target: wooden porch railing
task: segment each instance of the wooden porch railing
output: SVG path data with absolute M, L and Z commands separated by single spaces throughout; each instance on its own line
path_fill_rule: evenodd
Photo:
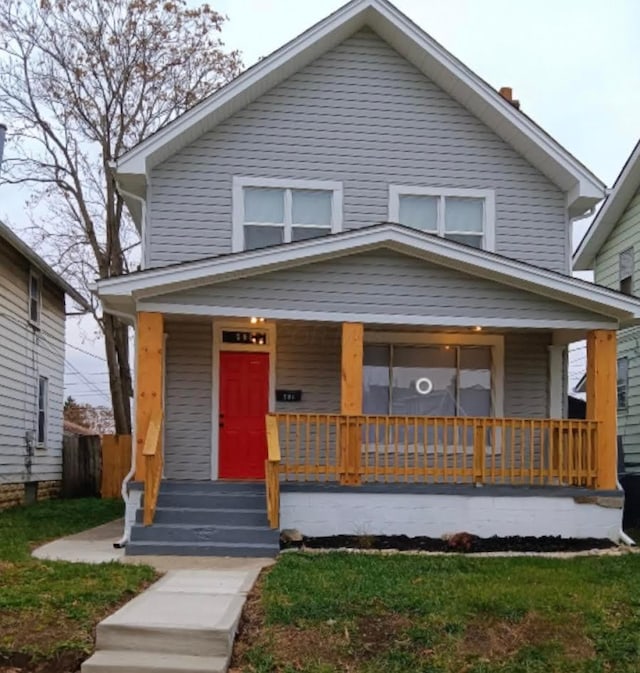
M 266 499 L 268 520 L 271 527 L 275 529 L 279 528 L 280 508 L 280 481 L 279 477 L 281 456 L 277 421 L 275 417 L 268 415 L 266 417 L 266 428 L 268 456 L 265 462 L 265 471 Z
M 281 453 L 280 474 L 284 481 L 331 481 L 349 484 L 380 482 L 389 483 L 462 483 L 524 485 L 569 485 L 595 488 L 597 484 L 598 465 L 597 436 L 599 423 L 594 421 L 542 419 L 348 415 L 278 413 L 267 416 L 268 432 L 274 433 L 273 424 L 277 424 L 277 437 Z M 270 437 L 270 447 L 276 440 Z
M 155 410 L 149 421 L 142 453 L 144 460 L 144 516 L 143 521 L 145 526 L 153 523 L 163 470 L 163 453 L 160 444 L 163 414 L 161 410 Z

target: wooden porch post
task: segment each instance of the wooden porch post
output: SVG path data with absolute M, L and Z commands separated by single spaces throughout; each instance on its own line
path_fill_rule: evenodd
M 143 449 L 150 420 L 154 412 L 162 411 L 163 400 L 164 336 L 164 322 L 162 313 L 155 313 L 139 312 L 137 316 L 136 351 L 136 469 L 135 479 L 142 482 L 145 478 L 145 462 L 143 456 Z
M 596 487 L 600 489 L 615 489 L 617 481 L 617 425 L 616 421 L 617 405 L 617 365 L 616 332 L 611 330 L 594 330 L 587 333 L 587 374 L 586 378 L 587 398 L 586 416 L 588 420 L 599 421 L 597 447 L 597 470 Z
M 342 323 L 341 386 L 341 416 L 362 415 L 363 381 L 363 323 Z M 342 479 L 342 484 L 359 484 L 361 480 L 360 475 L 361 451 L 360 424 L 345 418 L 341 427 L 340 446 L 341 451 Z

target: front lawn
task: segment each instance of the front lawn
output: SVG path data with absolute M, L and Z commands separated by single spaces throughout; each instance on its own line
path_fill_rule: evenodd
M 234 656 L 234 670 L 256 673 L 343 673 L 636 673 L 640 668 L 640 555 L 585 557 L 568 560 L 529 558 L 475 558 L 464 556 L 370 555 L 337 553 L 323 554 L 284 554 L 273 568 L 265 572 L 247 604 Z
M 76 670 L 70 666 L 92 651 L 95 624 L 114 610 L 116 606 L 132 597 L 156 577 L 155 571 L 149 567 L 114 563 L 98 565 L 33 560 L 29 552 L 36 546 L 50 540 L 108 522 L 123 515 L 122 502 L 113 500 L 77 499 L 50 501 L 0 512 L 0 668 L 3 662 L 56 661 L 50 670 Z

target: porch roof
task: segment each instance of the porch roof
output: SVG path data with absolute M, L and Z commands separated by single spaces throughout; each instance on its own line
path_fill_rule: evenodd
M 304 241 L 226 255 L 137 272 L 124 276 L 99 281 L 96 289 L 106 311 L 133 318 L 139 301 L 184 290 L 293 268 L 373 250 L 388 250 L 543 297 L 591 312 L 620 327 L 640 324 L 640 300 L 601 286 L 489 252 L 451 241 L 393 223 L 384 223 L 365 228 Z

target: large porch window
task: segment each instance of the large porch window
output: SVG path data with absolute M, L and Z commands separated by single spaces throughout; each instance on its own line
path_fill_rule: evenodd
M 372 415 L 457 416 L 487 417 L 494 414 L 492 399 L 492 348 L 487 346 L 447 345 L 417 345 L 372 344 L 364 346 L 363 378 L 363 413 Z

